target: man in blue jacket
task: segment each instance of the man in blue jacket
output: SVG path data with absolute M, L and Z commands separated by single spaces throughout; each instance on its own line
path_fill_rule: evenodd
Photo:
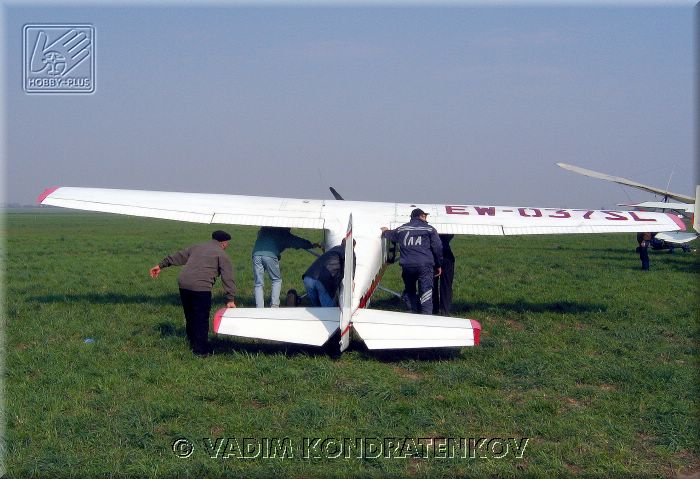
M 329 307 L 338 306 L 338 300 L 337 296 L 339 289 L 344 277 L 345 259 L 345 250 L 346 240 L 344 237 L 341 244 L 330 249 L 315 260 L 302 276 L 308 297 L 310 305 L 314 307 Z M 354 252 L 355 242 L 353 239 L 353 278 L 355 273 L 356 259 Z
M 313 243 L 305 239 L 292 234 L 290 228 L 272 227 L 263 227 L 259 230 L 252 254 L 254 281 L 254 291 L 256 307 L 264 308 L 264 275 L 266 271 L 272 283 L 270 307 L 279 307 L 279 300 L 282 283 L 279 261 L 283 250 L 288 248 L 301 249 L 308 249 L 320 247 L 319 243 Z
M 402 268 L 402 278 L 404 282 L 405 291 L 411 303 L 411 308 L 414 313 L 432 314 L 433 306 L 432 296 L 433 286 L 433 277 L 441 275 L 442 255 L 442 244 L 435 228 L 427 223 L 427 213 L 419 208 L 412 210 L 410 222 L 403 225 L 394 230 L 382 227 L 382 237 L 398 243 L 400 250 L 400 258 L 399 263 Z

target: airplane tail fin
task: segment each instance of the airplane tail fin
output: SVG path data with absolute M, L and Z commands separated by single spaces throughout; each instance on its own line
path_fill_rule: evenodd
M 353 278 L 354 274 L 353 269 L 353 243 L 352 220 L 352 214 L 350 214 L 348 226 L 345 238 L 345 257 L 344 274 L 340 292 L 340 330 L 341 334 L 340 343 L 340 353 L 349 348 L 350 338 L 350 323 L 352 316 L 352 296 Z

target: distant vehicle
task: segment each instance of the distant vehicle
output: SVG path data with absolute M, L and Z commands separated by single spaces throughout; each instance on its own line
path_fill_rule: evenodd
M 339 307 L 316 308 L 308 307 L 284 308 L 235 308 L 219 310 L 215 315 L 214 332 L 222 334 L 321 346 L 339 331 L 341 352 L 349 346 L 349 332 L 352 327 L 369 349 L 424 348 L 473 346 L 479 343 L 481 325 L 475 320 L 366 309 L 388 265 L 389 245 L 381 236 L 381 226 L 395 228 L 407 222 L 411 211 L 418 206 L 430 214 L 430 223 L 441 234 L 491 235 L 516 235 L 626 232 L 671 232 L 685 229 L 685 225 L 676 215 L 648 212 L 439 204 L 425 205 L 356 201 L 299 199 L 230 195 L 66 187 L 47 189 L 37 200 L 42 204 L 77 209 L 199 223 L 249 225 L 322 229 L 325 233 L 326 248 L 336 246 L 346 237 L 346 256 L 351 257 L 352 238 L 356 240 L 356 268 L 353 281 L 352 261 L 345 261 L 344 279 L 340 288 Z
M 643 209 L 650 209 L 673 210 L 691 218 L 691 222 L 695 224 L 694 218 L 696 200 L 700 193 L 700 186 L 696 186 L 696 196 L 694 197 L 672 192 L 661 188 L 646 185 L 624 178 L 606 174 L 564 163 L 556 163 L 559 167 L 579 174 L 612 182 L 650 192 L 663 197 L 663 201 L 650 201 L 633 204 L 619 204 L 619 206 L 632 207 Z M 656 250 L 669 249 L 672 253 L 675 248 L 680 248 L 684 251 L 691 251 L 688 243 L 698 238 L 697 229 L 696 233 L 688 232 L 681 232 L 659 233 L 652 242 L 651 247 Z M 668 200 L 673 199 L 677 201 L 672 203 Z

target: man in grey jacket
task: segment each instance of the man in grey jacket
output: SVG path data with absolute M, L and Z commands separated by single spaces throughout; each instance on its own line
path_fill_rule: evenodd
M 158 277 L 162 269 L 171 266 L 184 266 L 178 277 L 179 290 L 186 321 L 186 332 L 193 353 L 200 356 L 211 354 L 211 348 L 208 342 L 209 318 L 211 307 L 211 292 L 217 276 L 220 276 L 226 295 L 228 308 L 235 308 L 234 296 L 236 289 L 232 264 L 230 259 L 224 251 L 228 247 L 231 236 L 224 231 L 219 230 L 212 232 L 212 240 L 197 244 L 166 257 L 157 265 L 150 269 L 150 274 L 153 279 Z

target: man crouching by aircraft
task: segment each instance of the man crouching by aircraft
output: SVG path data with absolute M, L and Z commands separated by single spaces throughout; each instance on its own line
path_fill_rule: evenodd
M 432 314 L 433 310 L 432 292 L 433 288 L 433 277 L 441 275 L 442 253 L 442 244 L 436 230 L 427 223 L 427 214 L 420 207 L 412 210 L 410 222 L 403 225 L 394 230 L 390 230 L 386 227 L 382 227 L 382 237 L 398 243 L 400 250 L 400 258 L 399 263 L 402 268 L 402 278 L 404 282 L 405 292 L 411 304 L 411 308 L 414 313 Z M 418 294 L 416 294 L 416 283 L 418 283 Z
M 166 257 L 157 265 L 150 269 L 150 274 L 153 279 L 158 277 L 162 269 L 171 266 L 184 266 L 178 277 L 179 290 L 186 321 L 186 333 L 193 353 L 199 356 L 211 354 L 211 348 L 208 342 L 209 320 L 212 296 L 211 292 L 217 276 L 221 277 L 227 300 L 227 308 L 235 308 L 234 296 L 236 289 L 232 264 L 230 259 L 224 251 L 228 247 L 231 236 L 224 231 L 219 230 L 212 232 L 212 240 L 203 243 L 197 244 Z
M 344 237 L 341 244 L 330 249 L 315 260 L 302 276 L 303 280 L 310 303 L 312 307 L 332 307 L 338 305 L 337 293 L 344 277 L 345 259 L 345 250 L 346 240 Z M 353 239 L 353 276 L 355 271 L 356 259 L 354 252 L 355 241 Z

